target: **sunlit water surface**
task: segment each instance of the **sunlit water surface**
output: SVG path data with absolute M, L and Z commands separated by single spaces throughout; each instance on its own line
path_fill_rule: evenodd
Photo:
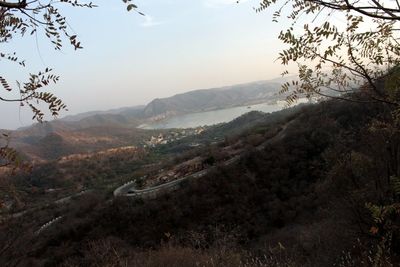
M 259 111 L 263 112 L 268 113 L 281 110 L 285 107 L 286 102 L 282 101 L 277 101 L 279 102 L 275 104 L 271 104 L 265 103 L 246 106 L 242 106 L 210 111 L 194 113 L 172 117 L 164 120 L 152 123 L 139 125 L 139 128 L 146 129 L 156 129 L 179 128 L 192 128 L 207 125 L 207 126 L 216 124 L 221 123 L 228 122 L 244 114 L 251 111 Z M 299 99 L 298 104 L 307 102 L 307 99 Z

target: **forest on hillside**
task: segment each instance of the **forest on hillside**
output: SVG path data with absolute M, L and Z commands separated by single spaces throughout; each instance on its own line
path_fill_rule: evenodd
M 36 125 L 14 131 L 0 130 L 0 266 L 138 266 L 159 267 L 224 266 L 241 267 L 354 266 L 385 267 L 400 266 L 400 46 L 399 42 L 400 2 L 396 0 L 257 0 L 253 15 L 266 14 L 278 27 L 267 25 L 243 12 L 228 8 L 229 1 L 205 1 L 200 5 L 181 10 L 188 0 L 165 8 L 158 3 L 152 6 L 160 14 L 173 13 L 171 21 L 158 20 L 142 11 L 135 0 L 122 0 L 125 9 L 144 19 L 133 38 L 129 23 L 111 24 L 124 16 L 114 14 L 114 6 L 107 6 L 105 16 L 92 17 L 87 24 L 102 33 L 102 39 L 91 43 L 104 49 L 85 62 L 68 55 L 68 61 L 58 62 L 69 76 L 69 86 L 74 88 L 71 98 L 82 102 L 81 110 L 102 101 L 111 107 L 115 95 L 128 102 L 130 90 L 151 96 L 151 86 L 163 90 L 209 82 L 240 81 L 266 70 L 254 63 L 277 47 L 277 65 L 268 65 L 266 73 L 280 71 L 283 77 L 296 69 L 296 76 L 282 78 L 279 90 L 276 83 L 256 82 L 209 90 L 199 90 L 156 99 L 146 106 L 114 109 L 109 112 L 90 112 L 45 124 L 46 117 L 57 118 L 68 106 L 50 90 L 61 80 L 50 67 L 46 67 L 39 48 L 39 39 L 64 56 L 65 44 L 74 50 L 82 50 L 81 39 L 68 22 L 68 8 L 94 9 L 98 5 L 77 0 L 10 1 L 2 0 L 0 4 L 0 24 L 1 64 L 11 64 L 19 70 L 3 66 L 0 76 L 1 122 L 10 120 L 7 103 L 16 103 L 20 110 L 26 108 Z M 250 112 L 230 122 L 195 129 L 139 130 L 141 124 L 175 115 L 282 99 L 290 106 L 305 98 L 317 103 L 301 105 L 269 114 Z M 40 61 L 28 63 L 14 49 L 21 48 L 12 42 L 22 40 L 35 44 Z M 274 30 L 281 45 L 257 44 L 262 29 Z M 142 39 L 147 41 L 138 50 L 135 45 Z M 132 79 L 148 78 L 133 86 Z M 237 7 L 251 1 L 235 1 Z M 162 32 L 150 27 L 164 25 Z M 222 13 L 216 13 L 221 5 L 227 8 Z M 117 41 L 121 33 L 127 40 Z M 30 70 L 40 65 L 43 70 Z
M 221 165 L 200 179 L 183 183 L 178 191 L 164 193 L 155 199 L 135 199 L 120 197 L 110 202 L 108 192 L 95 190 L 64 206 L 39 210 L 11 220 L 6 228 L 1 228 L 1 242 L 10 246 L 1 252 L 3 264 L 41 266 L 46 265 L 75 266 L 119 266 L 126 263 L 130 266 L 191 266 L 195 262 L 208 266 L 212 260 L 219 266 L 372 266 L 378 257 L 383 266 L 395 266 L 398 261 L 398 235 L 396 211 L 395 201 L 397 192 L 390 177 L 393 165 L 388 165 L 387 160 L 392 159 L 394 149 L 398 149 L 397 134 L 386 127 L 391 121 L 391 107 L 384 104 L 367 105 L 331 100 L 315 105 L 301 107 L 289 116 L 284 116 L 272 123 L 265 117 L 238 135 L 227 136 L 223 142 L 231 143 L 238 139 L 252 141 L 255 135 L 264 134 L 262 138 L 268 139 L 274 127 L 280 127 L 290 122 L 281 138 L 267 145 L 262 151 L 253 148 L 249 145 L 239 161 L 232 166 Z M 62 223 L 56 223 L 38 236 L 29 231 L 35 228 L 35 221 L 62 215 Z M 204 152 L 204 148 L 198 148 L 197 154 Z M 379 251 L 380 246 L 391 249 Z M 390 132 L 391 140 L 386 138 Z

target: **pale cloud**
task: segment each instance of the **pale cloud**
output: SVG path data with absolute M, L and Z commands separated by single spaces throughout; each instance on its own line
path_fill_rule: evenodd
M 212 0 L 204 0 L 204 4 L 206 7 L 213 8 L 221 7 L 223 6 L 236 4 L 241 3 L 249 1 L 247 0 Z
M 166 22 L 157 20 L 153 17 L 149 15 L 145 15 L 147 16 L 144 16 L 145 21 L 141 23 L 141 26 L 144 27 L 151 27 L 163 24 Z

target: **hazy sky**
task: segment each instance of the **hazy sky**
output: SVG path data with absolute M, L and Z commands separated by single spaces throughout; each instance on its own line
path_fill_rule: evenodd
M 3 51 L 16 51 L 20 57 L 26 59 L 27 66 L 25 69 L 8 62 L 0 61 L 1 74 L 11 81 L 25 79 L 28 72 L 36 72 L 50 66 L 62 78 L 57 86 L 53 86 L 51 91 L 64 100 L 70 110 L 62 115 L 74 114 L 87 111 L 145 104 L 157 97 L 165 97 L 191 90 L 276 78 L 284 69 L 276 59 L 282 45 L 277 38 L 279 32 L 285 25 L 271 22 L 271 12 L 256 13 L 253 9 L 260 1 L 243 1 L 238 4 L 233 0 L 138 0 L 134 1 L 147 16 L 141 16 L 134 12 L 127 12 L 124 4 L 118 0 L 93 1 L 100 6 L 94 9 L 71 8 L 61 9 L 85 48 L 76 52 L 65 42 L 63 51 L 54 51 L 42 35 L 15 39 L 3 47 Z M 30 123 L 30 113 L 16 104 L 0 103 L 0 128 L 16 128 Z M 2 96 L 7 96 L 7 92 L 1 91 Z

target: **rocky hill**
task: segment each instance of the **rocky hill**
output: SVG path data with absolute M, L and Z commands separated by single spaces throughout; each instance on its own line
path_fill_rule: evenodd
M 277 82 L 261 81 L 260 82 L 256 82 L 237 85 L 210 89 L 197 90 L 175 95 L 167 98 L 155 99 L 148 104 L 143 111 L 143 117 L 152 120 L 158 120 L 175 115 L 182 114 L 204 111 L 214 110 L 237 106 L 259 103 L 276 100 L 279 96 L 277 94 L 281 84 Z
M 41 124 L 36 124 L 13 131 L 1 131 L 11 133 L 11 145 L 24 153 L 25 158 L 39 160 L 54 159 L 71 154 L 94 152 L 115 147 L 135 145 L 142 140 L 154 134 L 153 131 L 148 131 L 135 128 L 145 122 L 164 119 L 175 115 L 221 109 L 236 106 L 245 105 L 277 100 L 283 96 L 276 95 L 281 83 L 275 81 L 262 81 L 210 89 L 196 90 L 166 98 L 155 99 L 146 106 L 136 106 L 104 111 L 94 111 L 70 116 Z

